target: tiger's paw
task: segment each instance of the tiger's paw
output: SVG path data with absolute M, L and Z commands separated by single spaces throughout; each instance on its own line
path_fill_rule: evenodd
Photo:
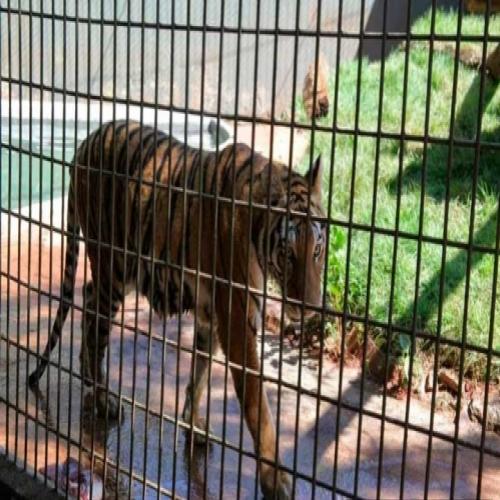
M 88 415 L 97 413 L 97 416 L 104 419 L 121 422 L 123 418 L 123 407 L 120 403 L 117 397 L 111 394 L 106 394 L 106 391 L 101 389 L 97 391 L 97 396 L 94 402 L 94 395 L 93 391 L 89 391 L 85 396 L 84 403 L 84 412 Z
M 105 390 L 98 391 L 97 406 L 97 412 L 100 417 L 121 422 L 123 415 L 123 407 L 116 396 L 110 394 L 106 394 Z
M 266 466 L 261 468 L 261 486 L 264 499 L 269 500 L 287 500 L 291 498 L 291 483 L 288 474 L 283 471 L 279 470 L 276 476 L 276 485 L 275 482 L 275 472 L 273 467 Z

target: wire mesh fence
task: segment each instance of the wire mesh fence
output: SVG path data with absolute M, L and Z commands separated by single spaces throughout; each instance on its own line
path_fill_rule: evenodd
M 66 497 L 309 498 L 496 497 L 500 467 L 500 302 L 497 297 L 500 247 L 500 18 L 498 1 L 338 0 L 173 2 L 4 0 L 0 1 L 1 55 L 0 446 L 5 457 Z

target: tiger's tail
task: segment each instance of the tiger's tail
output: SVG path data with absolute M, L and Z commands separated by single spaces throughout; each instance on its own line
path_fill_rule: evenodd
M 64 277 L 62 285 L 62 294 L 53 326 L 42 357 L 38 361 L 37 367 L 28 377 L 29 386 L 34 387 L 38 385 L 39 380 L 42 376 L 49 361 L 50 354 L 56 345 L 61 335 L 62 329 L 74 296 L 74 291 L 79 252 L 79 242 L 78 237 L 81 229 L 75 205 L 74 188 L 74 176 L 71 176 L 67 205 L 67 226 L 65 262 Z

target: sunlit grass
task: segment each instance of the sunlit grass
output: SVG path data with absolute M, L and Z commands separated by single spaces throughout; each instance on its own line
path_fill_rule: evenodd
M 486 78 L 484 85 L 483 104 L 480 108 L 481 79 L 478 72 L 459 64 L 456 91 L 454 138 L 460 141 L 475 141 L 479 119 L 481 123 L 480 138 L 485 144 L 478 153 L 473 143 L 449 145 L 454 88 L 453 81 L 455 62 L 452 53 L 435 51 L 430 55 L 428 42 L 419 42 L 410 45 L 405 88 L 406 51 L 401 48 L 387 58 L 382 72 L 382 64 L 353 61 L 340 66 L 337 108 L 337 125 L 342 129 L 376 133 L 380 108 L 382 138 L 357 136 L 348 131 L 338 133 L 333 142 L 331 133 L 315 133 L 314 152 L 321 153 L 325 162 L 324 185 L 328 186 L 332 174 L 331 215 L 334 219 L 348 222 L 352 203 L 353 223 L 368 225 L 374 220 L 376 228 L 401 231 L 400 237 L 376 233 L 373 240 L 373 256 L 369 265 L 370 231 L 332 227 L 331 231 L 338 234 L 329 264 L 329 288 L 336 308 L 343 308 L 343 291 L 348 284 L 348 309 L 364 315 L 369 301 L 369 317 L 405 327 L 415 326 L 431 334 L 487 348 L 492 333 L 494 349 L 500 350 L 500 300 L 492 304 L 494 257 L 500 187 L 500 92 L 496 83 Z M 446 34 L 457 33 L 457 14 L 438 10 L 435 21 L 436 32 Z M 484 30 L 484 19 L 478 16 L 464 16 L 462 33 L 481 35 Z M 467 352 L 465 366 L 476 372 L 484 370 L 486 357 Z M 336 92 L 335 74 L 330 74 L 331 114 L 320 122 L 331 126 Z M 413 33 L 429 33 L 430 15 L 426 14 L 413 27 Z M 468 244 L 471 224 L 473 232 L 472 243 L 489 249 L 490 253 L 468 251 L 458 245 Z M 446 238 L 454 244 L 446 247 L 443 266 L 443 245 L 431 240 L 444 238 L 448 186 L 448 220 Z M 500 35 L 500 16 L 490 18 L 489 34 Z M 347 284 L 346 253 L 350 241 L 349 279 Z M 413 138 L 405 141 L 390 137 L 403 132 Z M 358 74 L 360 70 L 359 109 L 356 109 Z M 428 239 L 420 243 L 406 234 L 419 235 Z M 497 358 L 495 370 L 500 373 L 500 362 Z M 488 148 L 487 143 L 495 143 L 497 149 Z M 428 135 L 433 139 L 428 142 L 421 139 Z M 383 83 L 383 98 L 379 99 Z M 368 288 L 369 266 L 371 278 Z

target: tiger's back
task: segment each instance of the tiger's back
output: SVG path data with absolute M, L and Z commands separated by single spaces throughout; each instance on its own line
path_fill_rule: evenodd
M 234 196 L 239 199 L 245 198 L 244 187 L 248 182 L 252 170 L 255 175 L 266 166 L 265 159 L 243 144 L 230 145 L 218 154 L 191 148 L 155 128 L 130 121 L 108 122 L 90 135 L 81 145 L 76 154 L 73 178 L 76 207 L 93 272 L 93 282 L 100 285 L 102 300 L 108 300 L 111 283 L 113 302 L 121 302 L 128 291 L 136 289 L 147 297 L 155 311 L 163 316 L 195 308 L 196 269 L 204 275 L 223 272 L 224 266 L 216 260 L 224 256 L 214 246 L 214 230 L 217 226 L 215 210 L 215 195 L 224 197 L 218 216 L 228 208 L 227 198 Z M 197 302 L 202 316 L 209 316 L 210 280 L 201 278 Z M 240 182 L 233 186 L 233 175 Z

